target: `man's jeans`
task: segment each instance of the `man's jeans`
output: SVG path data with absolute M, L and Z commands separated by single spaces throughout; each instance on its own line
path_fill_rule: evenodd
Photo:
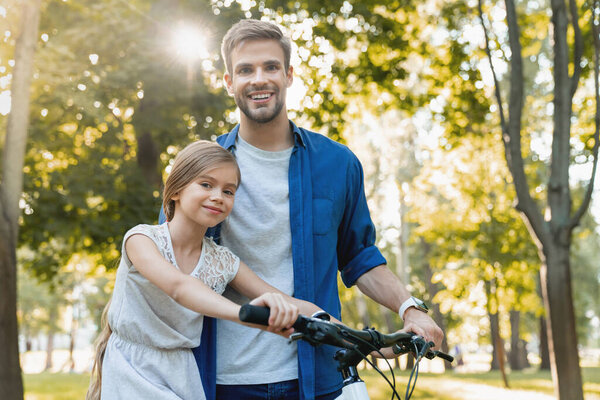
M 217 385 L 216 396 L 218 400 L 297 400 L 299 397 L 299 392 L 298 379 L 267 384 L 241 385 Z M 332 400 L 338 397 L 342 393 L 341 388 L 339 391 L 326 395 L 317 397 L 318 400 Z

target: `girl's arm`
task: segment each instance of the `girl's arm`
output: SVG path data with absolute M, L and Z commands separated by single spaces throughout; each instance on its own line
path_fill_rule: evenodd
M 229 284 L 232 287 L 241 294 L 248 298 L 254 298 L 262 294 L 272 292 L 278 293 L 282 295 L 286 301 L 295 305 L 298 307 L 300 314 L 309 316 L 322 309 L 312 303 L 292 297 L 282 292 L 269 284 L 256 275 L 246 264 L 240 261 L 239 269 L 235 277 Z M 332 322 L 342 323 L 336 319 L 331 317 Z
M 281 294 L 285 300 L 297 306 L 300 314 L 309 316 L 322 309 L 312 303 L 292 297 L 282 292 L 276 288 L 270 285 L 259 277 L 244 263 L 240 262 L 238 273 L 230 283 L 233 288 L 241 294 L 249 298 L 254 298 L 264 293 L 270 293 L 272 292 Z M 392 347 L 380 350 L 383 356 L 377 352 L 371 352 L 370 355 L 376 358 L 386 358 L 391 359 L 399 356 L 393 352 Z M 331 321 L 340 324 L 344 323 L 331 316 Z M 252 325 L 256 327 L 257 325 Z
M 200 280 L 183 273 L 165 259 L 159 251 L 154 242 L 147 236 L 140 234 L 134 234 L 126 242 L 125 247 L 127 255 L 139 273 L 163 291 L 178 303 L 187 308 L 207 316 L 234 321 L 240 323 L 238 316 L 240 306 L 218 294 Z M 282 296 L 264 291 L 259 298 L 254 299 L 251 304 L 267 306 L 275 311 L 271 313 L 268 330 L 272 332 L 282 333 L 285 337 L 291 332 L 288 328 L 296 321 L 298 311 L 297 307 L 283 300 Z

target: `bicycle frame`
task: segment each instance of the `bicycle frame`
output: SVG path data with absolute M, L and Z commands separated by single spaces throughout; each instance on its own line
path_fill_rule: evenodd
M 344 378 L 344 385 L 342 390 L 342 394 L 335 400 L 370 400 L 365 382 L 359 377 L 356 367 L 348 367 L 342 371 L 342 375 Z

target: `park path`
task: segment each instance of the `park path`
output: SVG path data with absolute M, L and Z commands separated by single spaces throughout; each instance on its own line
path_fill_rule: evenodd
M 436 380 L 437 384 L 443 391 L 445 395 L 452 395 L 458 400 L 537 400 L 557 400 L 554 396 L 538 392 L 526 390 L 513 390 L 482 384 L 466 382 L 462 382 L 455 380 L 446 380 L 442 378 Z M 435 390 L 435 387 L 427 387 L 431 390 Z

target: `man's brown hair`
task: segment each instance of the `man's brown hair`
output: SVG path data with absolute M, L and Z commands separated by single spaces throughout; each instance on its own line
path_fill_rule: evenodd
M 252 40 L 274 40 L 279 43 L 284 53 L 285 70 L 289 70 L 291 54 L 291 42 L 282 32 L 278 26 L 269 22 L 253 19 L 245 19 L 239 21 L 230 28 L 223 39 L 221 47 L 222 56 L 228 73 L 232 73 L 231 55 L 234 50 L 245 41 Z

